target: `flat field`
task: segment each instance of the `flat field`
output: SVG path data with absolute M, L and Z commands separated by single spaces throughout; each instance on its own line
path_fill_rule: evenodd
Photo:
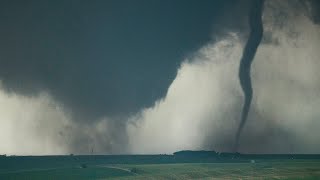
M 237 162 L 224 162 L 200 163 L 196 162 L 180 163 L 141 163 L 137 162 L 114 164 L 116 163 L 104 163 L 99 159 L 94 160 L 82 159 L 75 161 L 61 158 L 55 161 L 44 158 L 38 157 L 34 162 L 30 159 L 22 161 L 17 158 L 15 161 L 0 161 L 1 165 L 0 170 L 0 180 L 13 179 L 84 179 L 170 179 L 320 179 L 320 160 L 304 159 L 291 160 L 285 159 L 272 160 L 268 159 L 250 160 L 245 160 Z M 8 163 L 7 165 L 2 163 Z

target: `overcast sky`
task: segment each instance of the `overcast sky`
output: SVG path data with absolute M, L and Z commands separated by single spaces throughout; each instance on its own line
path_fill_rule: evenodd
M 0 141 L 0 154 L 57 154 L 80 153 L 114 154 L 131 153 L 169 153 L 184 149 L 213 149 L 221 151 L 230 151 L 240 119 L 243 97 L 238 78 L 239 63 L 249 34 L 248 16 L 252 1 L 248 0 L 173 0 L 136 0 L 85 1 L 5 0 L 0 2 Z M 242 152 L 292 153 L 320 153 L 320 145 L 316 142 L 320 135 L 317 131 L 320 127 L 320 114 L 316 107 L 320 107 L 320 64 L 318 60 L 320 55 L 319 1 L 291 1 L 271 0 L 264 3 L 263 14 L 264 35 L 252 65 L 253 100 L 247 123 L 238 149 Z

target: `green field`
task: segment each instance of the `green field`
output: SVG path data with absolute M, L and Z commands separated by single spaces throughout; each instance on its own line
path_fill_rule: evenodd
M 0 172 L 0 180 L 13 179 L 320 179 L 320 160 L 259 160 L 258 162 L 252 163 L 250 161 L 246 162 L 226 163 L 181 163 L 159 164 L 89 164 L 84 168 L 76 164 L 71 164 L 60 167 L 37 167 L 39 168 L 30 167 L 2 170 Z

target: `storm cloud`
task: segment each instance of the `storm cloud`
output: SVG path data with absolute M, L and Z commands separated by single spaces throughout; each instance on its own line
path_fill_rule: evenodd
M 320 86 L 319 79 L 319 54 L 318 46 L 320 42 L 320 27 L 309 15 L 308 7 L 301 1 L 270 1 L 265 2 L 263 21 L 265 29 L 265 33 L 252 65 L 252 77 L 254 94 L 251 108 L 249 112 L 248 119 L 239 143 L 238 151 L 249 153 L 319 153 L 320 147 L 317 140 L 320 136 L 318 132 L 320 115 L 318 109 L 320 100 L 319 91 Z M 220 41 L 207 45 L 200 49 L 194 59 L 185 61 L 179 70 L 176 79 L 170 86 L 167 96 L 152 108 L 145 110 L 129 128 L 131 132 L 132 147 L 134 152 L 171 152 L 175 150 L 190 149 L 204 149 L 222 151 L 232 151 L 235 136 L 240 122 L 241 106 L 243 102 L 243 95 L 237 77 L 237 70 L 245 43 L 238 33 L 230 33 Z
M 1 140 L 0 153 L 15 154 L 38 154 L 93 153 L 97 154 L 146 153 L 169 153 L 183 149 L 214 149 L 220 151 L 231 151 L 239 122 L 243 98 L 238 77 L 238 69 L 243 49 L 249 34 L 247 19 L 251 1 L 141 1 L 128 1 L 28 1 L 1 1 L 0 11 L 2 40 L 0 44 L 0 106 Z M 319 106 L 319 56 L 320 30 L 318 21 L 316 1 L 281 1 L 271 0 L 265 2 L 263 15 L 264 35 L 252 65 L 252 76 L 254 95 L 246 126 L 240 140 L 239 152 L 277 152 L 286 153 L 290 152 L 309 153 L 319 152 L 320 148 L 317 142 L 320 115 L 317 110 Z
M 62 103 L 72 112 L 75 119 L 90 120 L 97 119 L 105 115 L 119 118 L 138 111 L 142 108 L 152 106 L 155 101 L 165 95 L 167 88 L 175 77 L 176 70 L 186 55 L 209 41 L 215 20 L 231 2 L 219 1 L 215 2 L 205 1 L 200 2 L 188 1 L 146 1 L 142 0 L 137 2 L 127 1 L 20 1 L 1 1 L 1 24 L 0 33 L 2 37 L 0 45 L 0 77 L 4 86 L 8 91 L 12 91 L 29 96 L 45 90 L 58 101 Z

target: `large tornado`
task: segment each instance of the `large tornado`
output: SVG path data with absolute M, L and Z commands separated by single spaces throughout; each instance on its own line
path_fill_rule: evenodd
M 261 41 L 263 34 L 262 13 L 264 0 L 252 0 L 252 6 L 250 10 L 249 18 L 250 34 L 248 40 L 244 49 L 239 68 L 239 76 L 240 84 L 242 88 L 244 94 L 244 98 L 245 98 L 243 107 L 241 115 L 241 119 L 236 135 L 234 147 L 234 151 L 236 152 L 238 148 L 239 143 L 239 139 L 243 128 L 246 122 L 252 98 L 253 91 L 252 88 L 250 73 L 251 67 L 252 62 L 256 53 L 258 47 Z

